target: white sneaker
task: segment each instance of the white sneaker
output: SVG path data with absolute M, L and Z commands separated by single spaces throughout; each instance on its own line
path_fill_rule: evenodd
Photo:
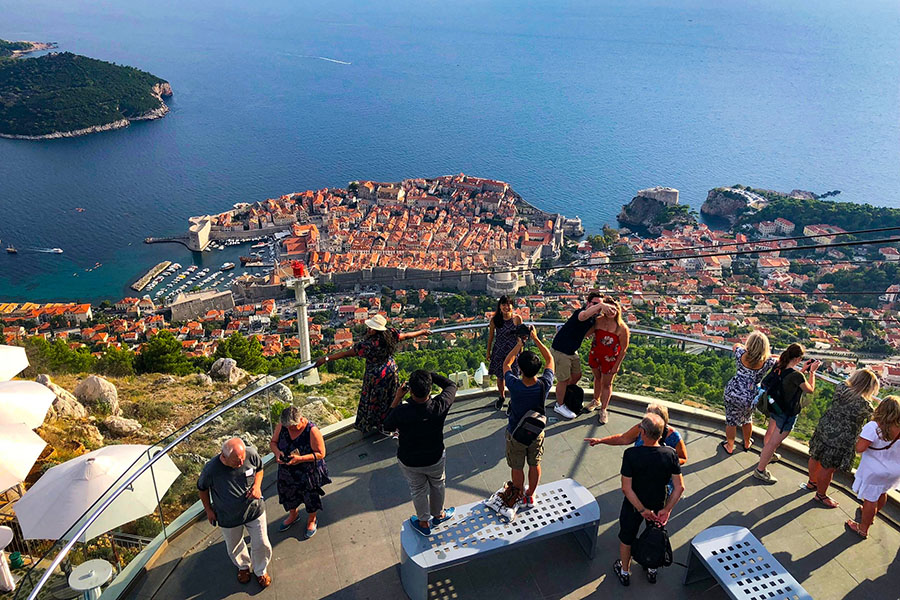
M 556 404 L 553 410 L 558 414 L 564 418 L 570 420 L 576 417 L 575 413 L 573 412 L 564 405 Z

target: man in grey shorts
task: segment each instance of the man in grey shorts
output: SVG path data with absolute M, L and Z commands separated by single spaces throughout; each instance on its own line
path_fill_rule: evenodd
M 232 438 L 223 444 L 221 453 L 209 461 L 202 470 L 197 483 L 200 497 L 210 524 L 219 525 L 229 557 L 238 569 L 237 579 L 241 583 L 248 583 L 251 577 L 251 567 L 261 587 L 268 587 L 272 580 L 266 569 L 272 557 L 272 548 L 268 540 L 265 507 L 262 496 L 263 462 L 254 448 L 248 448 L 240 438 Z M 248 554 L 244 536 L 245 526 L 251 537 L 251 550 Z
M 521 351 L 525 341 L 520 338 L 515 346 L 507 356 L 503 366 L 505 382 L 510 395 L 506 433 L 506 461 L 511 470 L 511 480 L 500 495 L 508 508 L 513 509 L 520 499 L 524 508 L 532 508 L 535 502 L 534 495 L 540 479 L 541 471 L 540 464 L 543 453 L 543 431 L 528 447 L 514 439 L 512 435 L 522 418 L 530 411 L 544 413 L 544 404 L 553 381 L 554 371 L 554 360 L 549 350 L 537 336 L 535 329 L 530 327 L 530 337 L 539 350 L 541 357 L 531 351 Z M 513 361 L 518 361 L 521 377 L 516 376 L 511 369 Z M 526 489 L 524 469 L 528 463 L 528 483 Z M 545 367 L 541 373 L 541 366 Z
M 553 410 L 565 419 L 574 419 L 577 415 L 565 406 L 564 402 L 567 385 L 576 385 L 582 374 L 581 364 L 578 351 L 586 335 L 590 332 L 594 325 L 595 317 L 605 306 L 599 293 L 593 292 L 588 295 L 585 308 L 579 309 L 566 321 L 558 331 L 551 344 L 551 352 L 555 362 L 557 383 L 556 390 L 556 404 Z

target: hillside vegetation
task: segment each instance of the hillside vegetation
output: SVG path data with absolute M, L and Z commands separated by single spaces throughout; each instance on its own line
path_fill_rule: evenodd
M 68 52 L 50 54 L 33 59 L 0 61 L 0 134 L 36 136 L 106 125 L 127 119 L 138 118 L 163 106 L 160 99 L 154 92 L 154 85 L 169 87 L 165 81 L 151 74 L 137 69 L 73 54 Z
M 774 196 L 766 207 L 757 212 L 744 216 L 739 223 L 758 223 L 762 221 L 772 221 L 781 216 L 793 222 L 799 230 L 808 225 L 823 224 L 838 226 L 848 231 L 873 228 L 900 226 L 900 209 L 873 206 L 869 204 L 859 204 L 847 202 L 838 202 L 815 199 L 805 199 Z

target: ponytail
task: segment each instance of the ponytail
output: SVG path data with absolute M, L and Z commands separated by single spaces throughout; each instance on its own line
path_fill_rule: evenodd
M 776 368 L 777 370 L 782 372 L 786 370 L 791 362 L 796 359 L 802 357 L 805 353 L 803 346 L 797 343 L 792 343 L 785 351 L 781 353 Z

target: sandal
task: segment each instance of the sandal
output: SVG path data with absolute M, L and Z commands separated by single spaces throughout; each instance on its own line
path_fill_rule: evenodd
M 725 441 L 720 442 L 720 446 L 722 447 L 726 454 L 731 455 L 733 455 L 734 451 L 733 447 L 731 451 L 730 452 L 727 448 L 727 440 Z
M 752 450 L 753 445 L 752 442 L 749 445 L 745 444 L 744 443 L 743 448 L 744 452 L 748 452 Z
M 292 521 L 290 517 L 284 521 L 283 521 L 279 527 L 279 532 L 284 532 L 291 528 L 297 521 L 299 517 L 295 517 Z
M 849 529 L 863 539 L 867 539 L 868 535 L 867 532 L 863 532 L 860 528 L 860 524 L 852 520 L 845 521 L 845 524 Z
M 814 500 L 820 503 L 829 508 L 837 508 L 840 504 L 829 497 L 829 496 L 816 493 L 814 497 Z
M 801 485 L 800 488 L 809 491 L 813 491 L 817 490 L 817 484 L 811 481 L 809 481 L 806 483 Z

